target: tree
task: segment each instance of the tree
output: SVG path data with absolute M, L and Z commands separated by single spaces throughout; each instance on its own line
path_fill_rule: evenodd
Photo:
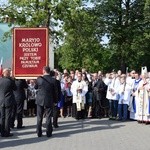
M 65 6 L 69 9 L 69 8 L 72 9 L 71 6 L 73 7 L 77 7 L 77 3 L 78 5 L 80 2 L 80 0 L 74 0 L 70 2 L 67 0 L 59 1 L 61 0 L 51 0 L 53 1 L 47 0 L 8 0 L 8 4 L 1 7 L 0 9 L 0 13 L 2 17 L 0 19 L 1 23 L 6 16 L 9 18 L 9 26 L 15 26 L 15 25 L 23 27 L 48 27 L 50 32 L 51 37 L 55 43 L 55 45 L 58 44 L 59 39 L 63 34 L 57 29 L 59 29 L 61 25 L 60 20 L 61 22 L 61 16 L 60 12 L 63 10 L 63 13 L 67 14 L 67 9 L 62 9 L 66 7 Z M 12 33 L 6 33 L 4 37 L 5 38 L 6 38 Z
M 150 0 L 146 0 L 144 10 L 144 20 L 145 28 L 144 37 L 148 40 L 150 40 Z M 149 43 L 150 45 L 150 42 Z
M 140 31 L 139 33 L 134 39 L 132 45 L 132 49 L 137 52 L 137 61 L 136 65 L 139 66 L 150 66 L 149 58 L 150 58 L 149 50 L 150 46 L 150 0 L 146 0 L 145 3 L 143 12 L 144 18 L 143 22 L 141 23 L 142 27 L 141 33 Z
M 145 1 L 143 0 L 105 0 L 103 1 L 99 1 L 99 2 L 96 6 L 97 12 L 104 22 L 105 26 L 105 31 L 110 40 L 109 42 L 109 46 L 112 51 L 113 56 L 111 57 L 115 68 L 121 68 L 121 69 L 124 73 L 126 69 L 126 66 L 131 67 L 129 68 L 133 67 L 134 61 L 135 60 L 136 61 L 139 59 L 136 57 L 137 51 L 131 48 L 132 43 L 138 34 L 139 35 L 143 30 L 143 23 L 144 17 L 143 13 Z
M 50 28 L 50 35 L 56 48 L 55 53 L 56 57 L 55 62 L 56 67 L 72 69 L 84 67 L 92 71 L 96 71 L 100 69 L 106 71 L 113 69 L 121 69 L 124 73 L 126 67 L 132 68 L 136 68 L 142 65 L 150 65 L 149 59 L 150 35 L 150 0 L 90 0 L 94 5 L 90 8 L 84 6 L 88 0 L 52 0 L 54 1 L 46 0 L 9 0 L 8 5 L 0 8 L 1 20 L 7 15 L 10 20 L 9 25 L 15 24 L 16 25 L 28 27 L 39 27 L 41 26 Z M 109 43 L 104 45 L 101 43 L 103 35 L 109 37 Z M 8 37 L 9 33 L 6 33 L 6 37 Z
M 101 58 L 103 48 L 101 44 L 100 43 L 100 37 L 102 37 L 102 28 L 98 29 L 97 26 L 97 19 L 95 15 L 94 14 L 92 9 L 82 8 L 83 9 L 79 8 L 80 9 L 75 9 L 72 11 L 70 11 L 70 15 L 68 12 L 68 16 L 65 16 L 63 29 L 66 34 L 64 41 L 64 42 L 57 52 L 60 58 L 60 60 L 59 64 L 63 69 L 66 68 L 70 69 L 74 68 L 79 69 L 83 67 L 87 68 L 90 71 L 96 71 L 98 67 L 99 69 L 101 64 L 102 56 Z

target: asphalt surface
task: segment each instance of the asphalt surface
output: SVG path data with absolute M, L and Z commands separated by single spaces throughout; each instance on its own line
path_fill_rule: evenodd
M 36 130 L 36 117 L 31 118 L 24 118 L 24 125 L 27 126 L 23 129 L 18 129 L 14 128 L 11 132 L 15 135 L 8 138 L 0 137 L 0 150 L 39 150 L 150 150 L 150 125 L 139 124 L 135 121 L 120 122 L 116 121 L 111 121 L 106 118 L 104 119 L 87 119 L 78 121 L 72 118 L 59 118 L 59 128 L 53 130 L 53 134 L 51 138 L 46 137 L 45 128 L 43 127 L 43 137 L 37 137 Z M 45 120 L 42 121 L 45 122 Z

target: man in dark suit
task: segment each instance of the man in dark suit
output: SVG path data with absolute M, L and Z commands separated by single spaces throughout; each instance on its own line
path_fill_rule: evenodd
M 58 122 L 59 110 L 58 105 L 54 105 L 53 108 L 53 126 L 54 128 L 58 128 L 59 126 L 58 127 Z M 58 74 L 58 73 L 52 70 L 50 72 L 50 76 L 55 79 L 56 79 L 56 81 L 58 90 L 58 99 L 60 102 L 61 94 L 61 84 L 59 80 L 57 80 L 56 77 Z
M 14 97 L 13 90 L 17 90 L 16 89 L 15 81 L 10 78 L 10 76 L 11 72 L 9 68 L 5 68 L 3 71 L 3 76 L 4 77 L 0 78 L 0 107 L 1 119 L 0 117 L 1 123 L 1 136 L 4 137 L 8 137 L 14 135 L 10 133 L 10 129 L 11 113 L 12 107 L 15 100 L 14 100 L 15 98 Z
M 96 72 L 93 77 L 94 78 L 93 83 L 92 87 L 93 86 L 92 98 L 93 96 L 93 104 L 92 113 L 92 117 L 97 118 L 101 118 L 102 114 L 101 113 L 101 103 L 104 98 L 106 88 L 107 88 L 105 84 L 102 79 L 103 78 L 98 78 L 98 74 Z
M 47 137 L 51 137 L 52 135 L 52 129 L 53 131 L 52 124 L 52 120 L 51 122 L 52 115 L 52 111 L 54 103 L 56 106 L 58 99 L 58 90 L 57 86 L 56 79 L 52 78 L 50 75 L 50 68 L 48 66 L 44 66 L 46 67 L 43 67 L 43 76 L 38 77 L 37 82 L 35 88 L 38 89 L 36 100 L 37 108 L 37 133 L 38 137 L 41 137 L 42 135 L 42 123 L 44 111 L 46 114 L 46 133 Z
M 17 128 L 19 129 L 24 128 L 23 123 L 23 112 L 24 100 L 26 99 L 25 90 L 26 88 L 27 90 L 28 86 L 27 82 L 23 79 L 15 79 L 15 83 L 17 87 L 17 90 L 15 91 L 14 92 L 16 104 L 16 108 L 15 105 L 13 109 L 15 109 L 14 111 L 16 110 L 16 114 L 14 113 L 14 116 L 11 118 L 13 118 L 12 121 L 11 126 L 13 129 L 15 118 L 15 114 L 17 117 Z

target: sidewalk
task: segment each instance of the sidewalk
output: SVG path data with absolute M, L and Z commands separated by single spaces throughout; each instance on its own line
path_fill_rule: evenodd
M 24 124 L 26 128 L 19 130 L 15 129 L 11 130 L 14 135 L 13 137 L 5 138 L 0 137 L 0 149 L 5 150 L 62 150 L 150 150 L 150 125 L 139 124 L 135 121 L 124 122 L 110 121 L 107 119 L 91 119 L 81 120 L 77 121 L 72 118 L 59 118 L 59 129 L 54 129 L 52 138 L 47 138 L 45 134 L 45 128 L 43 128 L 43 137 L 38 138 L 36 134 L 36 117 L 34 118 L 24 118 Z

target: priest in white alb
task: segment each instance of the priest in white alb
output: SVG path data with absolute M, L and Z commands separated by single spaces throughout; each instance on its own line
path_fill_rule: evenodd
M 78 73 L 77 78 L 72 84 L 71 89 L 71 91 L 73 95 L 73 112 L 76 119 L 84 119 L 86 114 L 85 113 L 85 108 L 86 100 L 85 96 L 88 90 L 88 87 L 85 81 L 82 80 L 82 73 Z
M 143 122 L 147 124 L 150 124 L 150 84 L 147 78 L 147 73 L 142 73 L 142 79 L 140 83 L 139 82 L 138 93 L 138 122 L 141 123 Z

